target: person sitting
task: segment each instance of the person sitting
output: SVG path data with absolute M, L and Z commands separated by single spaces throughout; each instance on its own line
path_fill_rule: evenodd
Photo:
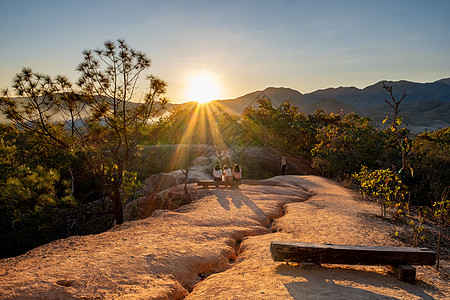
M 242 171 L 240 166 L 237 164 L 235 164 L 232 171 L 233 181 L 241 181 L 241 171 Z
M 225 181 L 232 181 L 233 179 L 232 172 L 230 168 L 226 165 L 224 165 L 223 169 L 223 173 L 225 177 Z M 231 184 L 230 185 L 231 187 Z
M 213 175 L 214 181 L 222 181 L 222 173 L 223 175 L 221 168 L 219 164 L 216 164 L 213 171 Z M 217 188 L 217 185 L 216 186 Z

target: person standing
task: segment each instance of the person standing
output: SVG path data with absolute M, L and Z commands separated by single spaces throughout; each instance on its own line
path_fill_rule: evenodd
M 286 174 L 286 161 L 284 157 L 282 157 L 281 162 L 281 170 L 282 176 L 285 176 Z

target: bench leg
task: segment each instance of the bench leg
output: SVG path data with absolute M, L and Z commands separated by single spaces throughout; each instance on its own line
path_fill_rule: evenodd
M 410 265 L 391 265 L 390 268 L 392 272 L 399 280 L 407 282 L 414 283 L 416 279 L 416 268 Z

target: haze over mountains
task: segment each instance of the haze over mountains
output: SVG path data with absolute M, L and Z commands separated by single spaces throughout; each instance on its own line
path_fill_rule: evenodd
M 387 116 L 392 116 L 392 108 L 383 100 L 390 96 L 382 86 L 383 82 L 393 87 L 394 97 L 399 100 L 404 90 L 407 96 L 400 106 L 400 115 L 404 117 L 404 121 L 413 133 L 419 133 L 425 130 L 435 130 L 450 126 L 450 77 L 430 83 L 419 83 L 407 81 L 381 81 L 361 89 L 354 87 L 348 87 L 328 88 L 304 94 L 291 88 L 271 87 L 261 91 L 256 91 L 234 99 L 224 100 L 217 100 L 231 113 L 241 113 L 247 106 L 257 106 L 256 100 L 262 97 L 271 98 L 273 105 L 278 106 L 287 100 L 292 102 L 299 110 L 307 115 L 312 114 L 318 109 L 323 109 L 329 113 L 346 113 L 354 112 L 361 116 L 367 116 L 373 119 L 373 126 L 381 127 L 382 120 Z
M 269 98 L 276 107 L 287 101 L 298 107 L 300 112 L 306 115 L 312 114 L 319 109 L 324 109 L 327 113 L 346 114 L 353 112 L 362 117 L 367 116 L 373 120 L 372 125 L 380 128 L 387 127 L 381 123 L 387 116 L 392 117 L 392 108 L 383 100 L 390 97 L 388 92 L 382 88 L 382 83 L 385 82 L 388 86 L 392 86 L 395 98 L 399 100 L 404 90 L 408 94 L 400 106 L 400 115 L 412 133 L 416 134 L 426 131 L 431 131 L 450 127 L 450 77 L 429 83 L 420 83 L 405 81 L 381 81 L 361 89 L 354 87 L 327 88 L 304 94 L 296 90 L 282 87 L 269 87 L 261 91 L 256 91 L 234 99 L 212 101 L 221 105 L 229 112 L 235 114 L 241 114 L 247 106 L 257 107 L 257 99 L 264 97 Z M 5 117 L 0 111 L 0 123 L 9 123 Z M 171 107 L 179 105 L 169 103 L 166 107 L 169 111 Z M 190 105 L 188 102 L 180 105 Z

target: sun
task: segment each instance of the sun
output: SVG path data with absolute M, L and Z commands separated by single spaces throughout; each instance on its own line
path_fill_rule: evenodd
M 220 91 L 219 84 L 217 79 L 214 75 L 207 73 L 198 73 L 189 77 L 188 82 L 188 87 L 187 96 L 190 101 L 196 101 L 199 103 L 205 103 L 210 101 L 219 99 L 220 95 Z

